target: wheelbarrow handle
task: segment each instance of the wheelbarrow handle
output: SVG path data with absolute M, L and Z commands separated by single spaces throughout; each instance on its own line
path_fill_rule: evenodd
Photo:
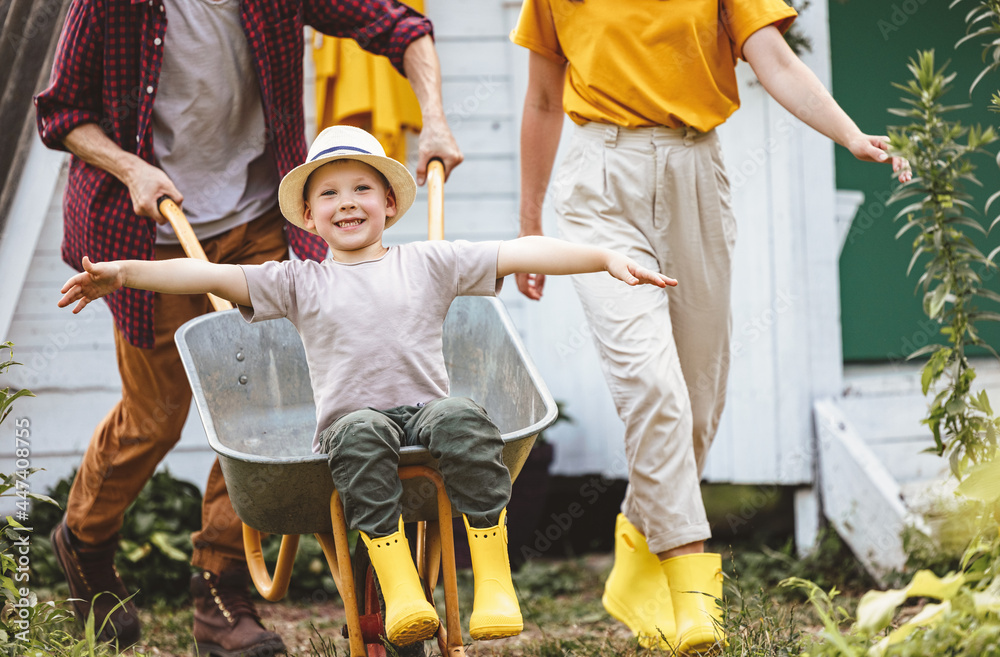
M 429 162 L 427 173 L 428 203 L 428 239 L 433 240 L 444 240 L 444 198 L 443 194 L 444 178 L 444 165 L 440 159 L 434 158 Z
M 207 261 L 207 257 L 200 243 L 184 213 L 176 203 L 167 196 L 161 196 L 157 203 L 159 211 L 168 221 L 172 227 L 185 253 L 191 258 Z M 228 310 L 234 307 L 232 303 L 209 293 L 209 298 L 215 310 L 219 311 Z

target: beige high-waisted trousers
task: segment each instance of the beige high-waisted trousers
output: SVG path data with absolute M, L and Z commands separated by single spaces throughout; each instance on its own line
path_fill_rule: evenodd
M 603 246 L 625 254 L 645 266 L 676 278 L 680 285 L 665 290 L 651 286 L 629 287 L 603 273 L 574 276 L 574 281 L 599 352 L 604 373 L 620 418 L 624 421 L 629 483 L 621 510 L 644 535 L 653 554 L 711 537 L 700 490 L 700 476 L 724 406 L 729 361 L 731 264 L 736 232 L 729 186 L 716 133 L 658 127 L 633 129 L 593 123 L 576 127 L 570 149 L 553 182 L 552 193 L 562 238 L 572 242 Z

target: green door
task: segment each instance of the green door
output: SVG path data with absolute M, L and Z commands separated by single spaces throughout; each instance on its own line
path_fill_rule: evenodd
M 950 71 L 959 72 L 946 105 L 973 103 L 972 109 L 951 114 L 966 123 L 1000 126 L 1000 115 L 987 110 L 991 94 L 1000 88 L 1000 72 L 983 79 L 970 100 L 969 86 L 982 67 L 980 46 L 969 42 L 956 51 L 955 42 L 965 34 L 964 15 L 975 4 L 970 0 L 949 11 L 946 0 L 829 0 L 834 96 L 865 133 L 877 134 L 905 120 L 887 113 L 889 107 L 901 107 L 901 91 L 891 86 L 891 82 L 907 82 L 911 76 L 905 65 L 918 49 L 934 49 L 939 66 L 951 59 Z M 884 205 L 894 186 L 887 169 L 856 161 L 845 148 L 836 148 L 836 177 L 838 189 L 862 190 L 867 197 L 855 217 L 840 259 L 843 347 L 844 361 L 898 360 L 932 339 L 944 339 L 921 311 L 922 292 L 914 292 L 923 261 L 906 277 L 914 233 L 896 241 L 895 234 L 902 223 L 891 221 L 901 205 Z M 994 159 L 985 156 L 976 161 L 978 176 L 984 187 L 973 204 L 981 211 L 990 193 L 1000 188 L 1000 172 Z M 1000 324 L 992 324 L 981 333 L 992 346 L 1000 348 Z M 985 253 L 1000 243 L 1000 225 L 988 238 L 976 240 Z M 994 275 L 988 286 L 1000 291 L 1000 276 Z M 1000 212 L 1000 203 L 995 203 L 990 220 Z

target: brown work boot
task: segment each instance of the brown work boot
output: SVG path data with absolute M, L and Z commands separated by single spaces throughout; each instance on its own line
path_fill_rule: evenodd
M 141 625 L 135 605 L 128 599 L 129 595 L 114 565 L 114 559 L 117 549 L 117 535 L 100 545 L 88 546 L 78 541 L 76 546 L 64 519 L 50 533 L 51 545 L 59 565 L 66 577 L 76 617 L 81 624 L 85 623 L 92 608 L 95 620 L 94 626 L 98 640 L 118 644 L 119 649 L 123 649 L 137 642 L 141 633 Z
M 203 657 L 268 657 L 285 652 L 285 645 L 278 634 L 264 629 L 250 596 L 249 585 L 249 575 L 245 568 L 230 568 L 219 575 L 206 571 L 192 575 L 191 594 L 195 604 L 193 633 L 197 644 L 197 654 Z

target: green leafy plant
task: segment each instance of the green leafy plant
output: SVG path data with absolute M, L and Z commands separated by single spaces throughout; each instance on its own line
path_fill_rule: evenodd
M 956 75 L 936 66 L 934 51 L 922 51 L 908 66 L 914 78 L 907 83 L 894 85 L 906 93 L 902 101 L 909 107 L 889 111 L 912 120 L 909 125 L 889 131 L 892 151 L 908 159 L 913 170 L 913 179 L 896 190 L 890 202 L 911 201 L 895 217 L 905 221 L 896 238 L 916 230 L 908 274 L 924 256 L 928 256 L 917 286 L 923 290 L 923 309 L 929 318 L 939 323 L 948 344 L 930 344 L 911 354 L 911 358 L 930 355 L 921 375 L 924 395 L 937 389 L 924 422 L 931 429 L 937 453 L 948 457 L 953 472 L 959 479 L 970 464 L 982 462 L 994 453 L 998 425 L 985 392 L 974 393 L 971 388 L 976 375 L 967 355 L 967 347 L 978 346 L 996 355 L 996 351 L 980 338 L 975 322 L 1000 320 L 1000 313 L 980 308 L 980 302 L 1000 302 L 1000 295 L 985 287 L 980 272 L 995 267 L 992 259 L 1000 250 L 984 255 L 967 236 L 966 229 L 986 235 L 987 230 L 966 212 L 975 212 L 963 183 L 979 184 L 970 158 L 997 139 L 992 128 L 966 127 L 945 117 L 948 113 L 965 106 L 947 106 L 942 103 Z
M 977 76 L 971 85 L 970 90 L 974 89 L 987 75 L 1000 69 L 1000 7 L 1000 0 L 973 0 L 974 7 L 966 14 L 965 19 L 967 30 L 966 36 L 959 40 L 956 47 L 977 39 L 985 39 L 982 54 L 984 68 Z M 994 109 L 1000 111 L 999 97 L 994 95 L 992 104 Z M 966 4 L 964 0 L 952 0 L 949 7 L 954 8 L 961 4 Z
M 89 619 L 83 639 L 77 639 L 63 629 L 72 617 L 66 601 L 40 603 L 33 589 L 34 582 L 24 562 L 30 557 L 30 564 L 42 556 L 34 530 L 7 516 L 0 526 L 0 589 L 3 593 L 3 604 L 0 610 L 0 654 L 12 657 L 38 657 L 87 655 L 91 657 L 103 657 L 118 654 L 111 647 L 97 643 L 93 616 Z M 15 505 L 19 512 L 27 512 L 29 500 L 48 506 L 56 506 L 55 502 L 47 496 L 31 492 L 27 484 L 31 476 L 38 468 L 25 467 L 8 474 L 0 474 L 0 497 L 16 498 Z M 9 385 L 0 391 L 0 423 L 8 418 L 15 400 L 33 395 L 30 391 L 23 389 L 11 392 Z M 0 344 L 0 354 L 6 353 L 6 357 L 0 357 L 0 375 L 16 364 L 13 358 L 13 345 L 8 341 Z M 15 431 L 15 457 L 21 436 Z
M 14 401 L 21 397 L 30 396 L 34 396 L 28 389 L 22 389 L 11 392 L 9 385 L 0 391 L 0 422 L 4 421 L 12 410 L 12 405 Z M 4 374 L 10 367 L 20 364 L 13 360 L 13 344 L 8 341 L 0 344 L 0 374 Z M 2 355 L 6 352 L 6 356 Z
M 834 587 L 827 592 L 809 580 L 792 577 L 783 581 L 782 586 L 788 587 L 804 591 L 822 625 L 818 636 L 819 640 L 802 652 L 802 657 L 863 657 L 869 642 L 868 638 L 854 633 L 844 633 L 841 627 L 851 619 L 846 609 L 836 602 L 839 591 Z
M 1000 247 L 984 255 L 966 234 L 967 229 L 987 236 L 1000 217 L 987 228 L 967 213 L 976 211 L 962 185 L 979 184 L 971 158 L 997 139 L 992 128 L 965 127 L 945 115 L 963 106 L 946 106 L 943 101 L 957 75 L 935 64 L 934 51 L 924 51 L 908 64 L 913 80 L 895 86 L 904 91 L 907 108 L 890 111 L 911 121 L 909 125 L 890 131 L 891 149 L 909 160 L 915 176 L 896 191 L 892 201 L 910 200 L 895 218 L 906 220 L 897 237 L 916 231 L 909 271 L 924 257 L 924 270 L 918 282 L 926 315 L 940 325 L 946 344 L 930 344 L 910 356 L 928 356 L 922 375 L 923 395 L 933 395 L 924 423 L 931 429 L 937 454 L 947 455 L 954 476 L 960 481 L 958 492 L 966 501 L 961 508 L 965 531 L 979 529 L 955 570 L 939 576 L 929 570 L 918 571 L 907 585 L 887 591 L 868 591 L 858 605 L 857 619 L 846 633 L 840 627 L 850 619 L 838 610 L 830 596 L 809 582 L 795 580 L 788 583 L 807 591 L 811 603 L 821 614 L 825 630 L 810 655 L 889 657 L 942 654 L 966 657 L 997 653 L 1000 648 L 1000 572 L 1000 461 L 996 457 L 996 435 L 1000 426 L 985 391 L 974 392 L 975 370 L 966 354 L 968 348 L 980 347 L 997 357 L 996 351 L 979 337 L 976 322 L 1000 320 L 1000 313 L 980 306 L 1000 302 L 1000 295 L 984 286 L 982 272 L 997 268 L 993 261 Z M 973 88 L 989 73 L 1000 69 L 1000 2 L 981 0 L 966 16 L 968 35 L 958 43 L 986 35 L 991 39 L 984 49 L 984 70 L 974 79 Z M 948 560 L 938 560 L 934 545 L 922 540 L 921 559 L 944 570 Z M 900 615 L 900 607 L 914 598 L 931 599 L 910 618 Z M 987 200 L 986 212 L 1000 196 L 1000 191 Z
M 23 566 L 16 559 L 23 547 L 31 554 L 39 549 L 34 545 L 32 530 L 8 515 L 0 528 L 0 586 L 3 590 L 4 602 L 0 615 L 0 654 L 15 656 L 48 654 L 51 634 L 59 638 L 57 628 L 71 616 L 65 609 L 65 604 L 40 603 Z M 26 498 L 30 495 L 37 499 L 44 499 L 43 496 L 26 493 L 17 484 L 25 481 L 38 469 L 30 468 L 17 472 L 0 475 L 0 497 L 18 497 L 18 503 L 26 503 Z M 9 397 L 6 388 L 0 394 Z
M 169 471 L 164 470 L 154 474 L 127 512 L 120 533 L 120 543 L 116 564 L 130 590 L 139 591 L 134 602 L 146 608 L 160 603 L 175 606 L 187 604 L 190 578 L 192 549 L 190 535 L 201 527 L 201 493 L 194 484 L 174 478 Z M 288 594 L 289 599 L 307 601 L 336 595 L 336 588 L 320 546 L 312 536 L 304 536 L 300 541 Z M 45 585 L 52 586 L 64 582 L 63 574 L 56 563 L 47 538 L 50 530 L 61 520 L 62 513 L 54 507 L 39 507 L 33 513 L 33 523 L 38 533 L 39 555 L 32 562 L 33 578 Z M 58 482 L 49 492 L 54 499 L 65 505 L 75 473 Z M 267 563 L 275 563 L 280 541 L 273 537 L 263 545 Z
M 804 657 L 912 657 L 927 655 L 950 655 L 954 657 L 974 657 L 997 654 L 1000 636 L 1000 598 L 995 582 L 984 588 L 977 587 L 974 568 L 962 573 L 939 578 L 928 571 L 918 571 L 907 587 L 885 591 L 869 591 L 859 602 L 856 621 L 846 630 L 842 629 L 851 619 L 850 615 L 836 603 L 837 591 L 833 590 L 828 594 L 811 582 L 794 578 L 783 584 L 804 590 L 821 619 L 824 628 L 819 635 L 819 640 L 804 653 Z M 922 599 L 927 602 L 904 620 L 897 620 L 898 608 L 908 599 Z
M 156 598 L 168 602 L 180 603 L 187 601 L 190 582 L 191 568 L 189 564 L 192 552 L 190 534 L 201 528 L 201 493 L 194 484 L 173 477 L 169 472 L 164 470 L 154 474 L 127 512 L 121 529 L 120 554 L 124 568 L 128 572 L 135 587 L 142 592 L 142 599 Z
M 974 7 L 967 13 L 965 18 L 967 29 L 967 35 L 959 41 L 956 47 L 977 39 L 983 40 L 982 48 L 982 56 L 984 67 L 971 86 L 973 90 L 985 76 L 1000 69 L 1000 0 L 974 0 Z M 996 112 L 1000 112 L 1000 93 L 994 92 L 991 99 L 989 109 Z M 950 7 L 953 8 L 961 4 L 965 5 L 965 0 L 952 0 Z
M 799 557 L 796 553 L 794 540 L 789 538 L 779 549 L 761 545 L 755 549 L 745 549 L 733 550 L 731 564 L 726 566 L 726 572 L 732 579 L 741 581 L 741 586 L 748 590 L 768 590 L 777 599 L 798 595 L 778 584 L 789 578 L 807 578 L 824 590 L 835 588 L 852 592 L 863 592 L 876 584 L 838 534 L 831 528 L 824 528 L 819 534 L 814 548 L 807 556 Z
M 158 601 L 173 605 L 186 604 L 192 570 L 189 564 L 192 552 L 190 534 L 201 526 L 201 493 L 195 485 L 175 478 L 166 470 L 154 474 L 127 512 L 120 533 L 120 541 L 116 564 L 130 590 L 138 591 L 134 601 L 144 607 Z M 47 537 L 51 529 L 61 520 L 62 513 L 50 508 L 38 508 L 34 513 L 34 524 L 39 533 L 40 555 L 31 565 L 39 581 L 50 586 L 65 581 L 57 565 Z M 61 504 L 65 505 L 75 473 L 56 483 L 49 494 Z

